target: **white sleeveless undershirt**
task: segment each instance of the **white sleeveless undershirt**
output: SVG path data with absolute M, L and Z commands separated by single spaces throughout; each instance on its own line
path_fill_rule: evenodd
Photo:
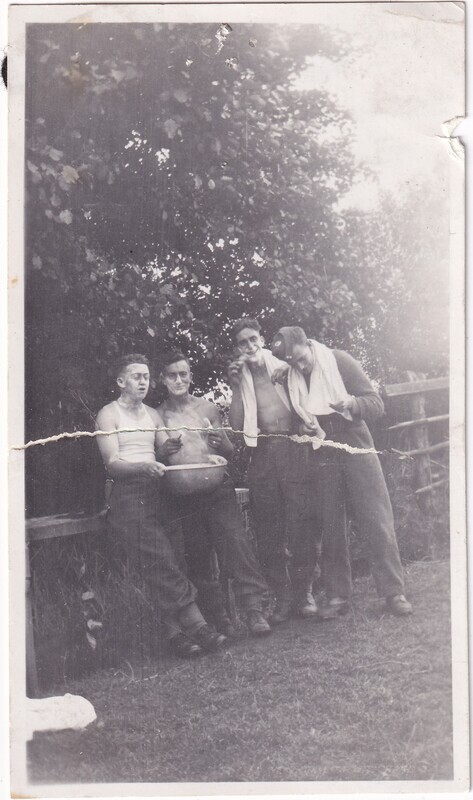
M 141 462 L 150 462 L 156 460 L 155 451 L 155 435 L 154 431 L 145 431 L 137 430 L 132 432 L 118 433 L 119 451 L 119 456 L 121 460 L 134 463 Z M 146 407 L 143 405 L 143 413 L 139 419 L 130 415 L 116 400 L 115 403 L 118 410 L 120 428 L 136 428 L 140 427 L 149 428 L 156 428 L 155 423 L 152 418 Z

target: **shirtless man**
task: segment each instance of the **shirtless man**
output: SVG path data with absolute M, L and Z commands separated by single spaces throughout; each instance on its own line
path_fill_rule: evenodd
M 259 323 L 255 319 L 243 318 L 234 323 L 232 334 L 239 356 L 229 366 L 228 373 L 232 394 L 229 417 L 231 428 L 244 431 L 246 444 L 252 449 L 248 476 L 250 491 L 250 504 L 255 527 L 259 558 L 264 573 L 276 597 L 276 603 L 271 622 L 275 624 L 285 621 L 293 610 L 305 617 L 316 617 L 317 609 L 312 592 L 312 580 L 320 549 L 321 527 L 313 487 L 315 483 L 310 473 L 311 464 L 308 449 L 290 440 L 287 435 L 297 433 L 296 420 L 285 389 L 272 383 L 271 373 L 285 365 L 265 349 Z
M 221 574 L 225 577 L 233 577 L 235 590 L 247 619 L 248 629 L 255 635 L 266 635 L 271 630 L 262 612 L 262 604 L 267 586 L 260 572 L 249 542 L 231 478 L 226 472 L 222 483 L 213 490 L 175 498 L 175 516 L 180 520 L 184 534 L 188 571 L 199 592 L 198 597 L 213 616 L 212 620 L 218 629 L 232 635 L 223 613 L 223 600 L 218 582 L 212 579 L 210 572 L 210 553 L 213 547 L 217 554 Z M 177 350 L 164 359 L 161 379 L 169 395 L 157 410 L 167 427 L 172 428 L 172 455 L 189 445 L 203 459 L 212 453 L 230 458 L 234 447 L 223 430 L 220 415 L 215 405 L 202 398 L 195 397 L 189 390 L 192 378 L 189 359 L 181 352 Z M 179 435 L 173 432 L 181 428 Z M 187 428 L 205 429 L 194 431 Z
M 97 416 L 96 429 L 110 434 L 97 436 L 97 442 L 108 474 L 113 480 L 109 516 L 112 532 L 123 544 L 132 563 L 140 570 L 157 605 L 166 621 L 172 649 L 175 654 L 182 657 L 193 657 L 203 650 L 214 651 L 225 644 L 226 637 L 214 631 L 206 622 L 195 602 L 196 590 L 181 569 L 162 522 L 165 517 L 160 490 L 160 480 L 164 472 L 162 462 L 174 447 L 166 433 L 155 430 L 164 427 L 159 413 L 143 403 L 149 388 L 150 373 L 147 358 L 139 354 L 131 354 L 120 359 L 116 365 L 116 381 L 120 391 L 119 397 L 101 409 Z

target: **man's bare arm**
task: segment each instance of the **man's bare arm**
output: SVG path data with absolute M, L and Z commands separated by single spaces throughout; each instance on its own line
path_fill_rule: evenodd
M 155 462 L 141 462 L 131 463 L 120 459 L 118 437 L 116 433 L 110 433 L 109 435 L 97 436 L 97 442 L 102 458 L 107 471 L 112 478 L 129 475 L 135 475 L 158 476 L 163 474 L 162 468 Z M 96 421 L 96 430 L 113 432 L 117 430 L 116 420 L 112 409 L 105 407 L 98 413 Z
M 229 422 L 232 429 L 242 431 L 244 423 L 244 411 L 241 390 L 241 378 L 243 365 L 241 359 L 237 359 L 228 366 L 228 375 L 230 386 L 232 390 L 232 397 L 229 412 Z
M 225 431 L 219 430 L 214 430 L 209 432 L 208 437 L 209 445 L 225 458 L 229 458 L 232 456 L 234 448 Z M 222 425 L 221 415 L 217 408 L 213 404 L 209 402 L 206 411 L 209 420 L 214 428 L 220 428 Z

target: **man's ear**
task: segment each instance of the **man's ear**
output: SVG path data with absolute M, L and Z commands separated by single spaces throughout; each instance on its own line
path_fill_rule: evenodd
M 160 371 L 158 375 L 158 382 L 164 385 L 165 377 L 163 371 Z
M 265 341 L 264 336 L 260 335 L 261 341 L 262 346 L 264 347 L 266 346 L 266 342 Z
M 125 382 L 123 377 L 122 376 L 118 376 L 116 380 L 116 382 L 120 389 L 123 389 L 125 386 Z
M 189 371 L 189 380 L 191 384 L 193 381 L 193 375 L 192 371 Z

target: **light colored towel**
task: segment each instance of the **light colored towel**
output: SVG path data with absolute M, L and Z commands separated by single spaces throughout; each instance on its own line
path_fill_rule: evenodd
M 250 447 L 256 447 L 259 430 L 257 424 L 257 406 L 255 390 L 251 370 L 245 362 L 242 369 L 241 391 L 244 413 L 244 422 L 243 427 L 245 443 Z M 284 362 L 278 359 L 268 350 L 263 347 L 262 351 L 264 358 L 266 368 L 270 377 L 277 368 L 282 366 L 286 366 Z M 290 404 L 285 389 L 281 385 L 276 384 L 275 389 L 285 406 L 290 410 Z
M 56 696 L 37 699 L 26 698 L 26 740 L 31 740 L 35 731 L 55 731 L 68 729 L 80 730 L 86 727 L 97 718 L 93 705 L 85 698 L 79 695 L 72 695 L 67 693 L 63 696 Z
M 326 415 L 336 413 L 329 403 L 336 403 L 349 397 L 332 350 L 315 340 L 309 339 L 308 343 L 315 356 L 315 364 L 310 377 L 310 385 L 308 389 L 304 375 L 295 368 L 291 366 L 288 377 L 288 388 L 290 397 L 294 410 L 307 426 L 318 429 L 313 441 L 313 448 L 316 449 L 321 446 L 320 440 L 325 439 L 325 434 L 318 423 L 317 415 Z M 347 420 L 352 420 L 351 412 L 347 410 L 341 413 Z

